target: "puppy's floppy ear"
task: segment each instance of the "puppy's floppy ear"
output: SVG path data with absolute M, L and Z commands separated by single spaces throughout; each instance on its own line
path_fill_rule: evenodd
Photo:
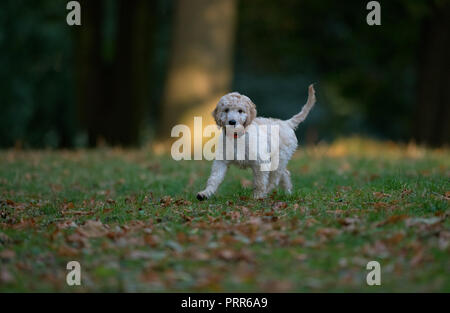
M 213 110 L 212 115 L 216 123 L 219 127 L 222 127 L 223 126 L 221 121 L 218 115 L 219 115 L 219 112 L 217 106 L 215 106 L 217 107 Z
M 256 108 L 256 106 L 247 96 L 245 100 L 247 112 L 247 118 L 244 124 L 244 127 L 246 127 L 250 125 L 256 117 L 257 113 Z

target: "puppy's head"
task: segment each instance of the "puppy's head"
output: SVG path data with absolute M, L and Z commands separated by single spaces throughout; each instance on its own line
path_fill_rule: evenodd
M 235 92 L 224 95 L 219 101 L 217 105 L 212 114 L 216 122 L 219 127 L 225 127 L 228 129 L 233 129 L 237 132 L 245 131 L 245 128 L 250 125 L 256 116 L 256 107 L 254 103 L 246 96 Z

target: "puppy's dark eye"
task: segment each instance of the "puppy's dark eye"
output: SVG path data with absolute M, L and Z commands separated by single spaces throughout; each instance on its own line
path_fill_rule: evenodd
M 237 112 L 242 113 L 243 113 L 243 110 L 240 110 Z
M 228 107 L 227 109 L 224 110 L 226 114 L 227 113 L 229 112 L 229 111 Z

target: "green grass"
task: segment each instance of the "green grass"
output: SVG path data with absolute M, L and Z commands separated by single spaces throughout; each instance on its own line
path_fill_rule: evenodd
M 450 150 L 426 150 L 412 145 L 403 147 L 388 143 L 379 143 L 352 139 L 339 141 L 332 145 L 299 150 L 289 164 L 295 191 L 292 195 L 273 193 L 268 199 L 255 201 L 251 197 L 251 189 L 242 187 L 252 178 L 249 170 L 231 169 L 215 197 L 202 203 L 195 200 L 195 193 L 204 187 L 210 168 L 209 161 L 174 161 L 166 156 L 156 156 L 148 149 L 133 151 L 109 149 L 71 151 L 0 151 L 0 291 L 69 291 L 284 291 L 335 292 L 344 291 L 371 292 L 450 291 L 450 224 L 449 220 L 450 182 Z M 80 261 L 82 271 L 82 286 L 66 286 L 66 263 L 72 260 Z M 366 263 L 376 259 L 381 265 L 381 286 L 366 286 Z

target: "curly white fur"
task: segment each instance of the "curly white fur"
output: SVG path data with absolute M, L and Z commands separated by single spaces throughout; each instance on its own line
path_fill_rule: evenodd
M 249 167 L 252 169 L 254 176 L 254 198 L 263 198 L 280 184 L 287 193 L 291 193 L 292 189 L 292 185 L 289 172 L 286 167 L 297 147 L 298 142 L 294 131 L 299 124 L 304 121 L 316 101 L 314 86 L 310 85 L 308 91 L 308 99 L 301 112 L 295 115 L 290 120 L 283 120 L 268 118 L 256 117 L 256 108 L 254 103 L 247 97 L 236 92 L 230 93 L 222 97 L 213 112 L 213 116 L 218 126 L 223 128 L 223 134 L 230 136 L 230 129 L 234 138 L 239 138 L 244 135 L 248 136 L 252 129 L 256 129 L 256 132 L 263 128 L 262 125 L 270 126 L 277 125 L 279 128 L 279 145 L 278 154 L 279 161 L 277 169 L 273 171 L 261 171 L 261 159 L 258 158 L 254 159 L 249 158 L 249 153 L 245 153 L 244 159 L 239 160 L 238 158 L 221 160 L 217 159 L 213 161 L 212 170 L 205 189 L 197 193 L 197 199 L 204 200 L 212 196 L 217 190 L 224 178 L 229 165 L 234 164 L 244 168 Z M 251 145 L 247 149 L 252 149 Z

